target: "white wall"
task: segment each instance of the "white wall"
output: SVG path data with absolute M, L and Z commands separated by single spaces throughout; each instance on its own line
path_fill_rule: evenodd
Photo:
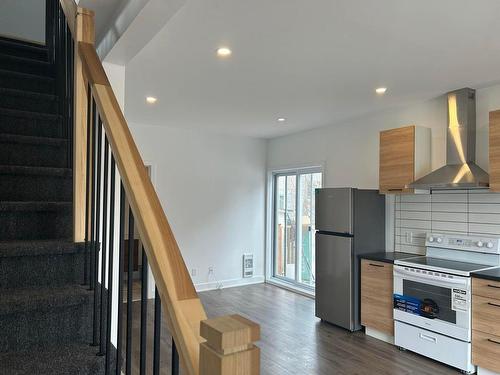
M 266 145 L 265 140 L 220 135 L 195 131 L 164 127 L 129 124 L 145 163 L 152 164 L 155 172 L 155 186 L 162 204 L 177 240 L 190 273 L 195 268 L 197 274 L 191 276 L 198 290 L 214 289 L 220 281 L 223 287 L 263 281 L 264 269 L 265 197 Z M 253 279 L 242 279 L 242 254 L 246 252 L 254 253 L 255 275 Z M 209 275 L 208 267 L 214 267 L 214 275 Z
M 335 187 L 350 186 L 362 188 L 378 188 L 379 146 L 379 130 L 388 129 L 413 124 L 432 128 L 432 168 L 435 169 L 445 164 L 445 151 L 447 116 L 446 97 L 443 96 L 432 100 L 406 107 L 383 112 L 366 116 L 325 127 L 277 138 L 269 141 L 268 154 L 268 170 L 286 167 L 323 164 L 325 168 L 325 187 Z M 500 85 L 477 90 L 477 125 L 476 160 L 479 166 L 488 171 L 488 112 L 500 108 Z M 387 213 L 387 245 L 390 251 L 392 245 L 394 216 L 392 207 L 393 199 L 389 198 Z
M 0 3 L 0 35 L 42 43 L 45 43 L 45 0 L 2 0 Z

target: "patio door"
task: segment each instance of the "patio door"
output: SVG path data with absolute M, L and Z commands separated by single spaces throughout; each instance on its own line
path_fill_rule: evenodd
M 314 241 L 315 223 L 315 209 L 314 192 L 316 188 L 322 188 L 323 173 L 317 169 L 306 169 L 273 174 L 274 201 L 273 208 L 274 227 L 273 232 L 273 276 L 277 278 L 311 288 L 315 286 L 315 245 Z

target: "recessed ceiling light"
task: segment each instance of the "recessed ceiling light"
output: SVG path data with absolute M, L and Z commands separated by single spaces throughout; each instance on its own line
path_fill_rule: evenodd
M 232 51 L 227 47 L 221 47 L 217 49 L 217 55 L 220 57 L 229 57 L 232 53 Z
M 146 97 L 146 99 L 147 103 L 151 104 L 155 104 L 157 102 L 157 98 L 155 97 L 150 96 Z
M 375 90 L 377 94 L 381 95 L 386 93 L 387 89 L 386 87 L 378 87 L 380 88 L 376 88 L 376 90 Z
M 280 117 L 276 120 L 281 123 L 282 123 L 286 121 L 286 118 L 282 117 Z

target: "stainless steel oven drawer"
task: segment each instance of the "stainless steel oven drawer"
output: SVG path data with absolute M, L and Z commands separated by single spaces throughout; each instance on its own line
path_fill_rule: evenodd
M 395 323 L 395 345 L 417 353 L 462 370 L 470 372 L 475 370 L 475 366 L 473 366 L 471 358 L 471 343 L 458 340 L 397 321 Z

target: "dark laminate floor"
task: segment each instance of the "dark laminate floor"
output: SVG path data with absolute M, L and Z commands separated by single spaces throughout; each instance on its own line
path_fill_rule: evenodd
M 455 370 L 409 352 L 401 352 L 393 346 L 367 336 L 360 332 L 352 334 L 328 324 L 322 323 L 314 316 L 314 300 L 267 284 L 254 285 L 200 293 L 200 297 L 210 317 L 236 313 L 241 314 L 261 324 L 261 340 L 258 344 L 261 349 L 261 373 L 266 375 L 317 374 L 327 375 L 336 374 L 410 374 L 429 375 L 458 374 Z M 162 335 L 162 374 L 170 374 L 170 362 L 171 348 L 168 333 L 164 331 Z M 138 339 L 140 303 L 134 301 L 134 326 L 135 332 L 134 336 Z M 150 322 L 148 336 L 152 337 L 152 319 L 154 311 L 152 301 L 148 313 Z M 138 357 L 138 340 L 134 352 Z M 148 358 L 148 366 L 153 359 Z M 147 351 L 152 354 L 152 349 Z

